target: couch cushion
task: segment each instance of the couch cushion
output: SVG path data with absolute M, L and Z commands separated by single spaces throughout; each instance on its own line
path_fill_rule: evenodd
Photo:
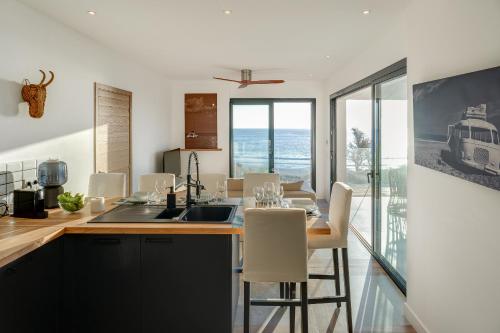
M 227 181 L 227 190 L 230 191 L 243 191 L 243 178 L 228 178 Z
M 302 188 L 304 181 L 302 180 L 299 181 L 286 183 L 281 183 L 281 184 L 283 187 L 284 191 L 300 191 Z
M 310 191 L 303 190 L 299 191 L 285 191 L 284 196 L 286 198 L 309 198 L 314 201 L 316 201 L 316 195 L 312 190 Z

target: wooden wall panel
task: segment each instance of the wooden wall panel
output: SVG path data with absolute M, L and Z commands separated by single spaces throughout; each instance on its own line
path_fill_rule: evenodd
M 131 163 L 131 103 L 132 93 L 124 90 L 96 83 L 95 88 L 94 140 L 94 150 L 95 172 L 119 172 L 127 174 L 127 185 L 128 193 L 130 193 Z
M 185 94 L 185 149 L 217 149 L 217 93 L 197 93 L 195 94 Z

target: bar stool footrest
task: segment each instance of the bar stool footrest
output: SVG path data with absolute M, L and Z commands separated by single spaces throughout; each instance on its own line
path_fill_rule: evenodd
M 299 306 L 303 303 L 298 299 L 274 299 L 268 298 L 270 299 L 251 299 L 250 301 L 250 305 L 257 306 Z
M 334 275 L 326 274 L 309 274 L 308 278 L 311 279 L 331 280 L 335 280 L 338 278 Z
M 308 300 L 308 304 L 323 304 L 330 303 L 347 302 L 348 300 L 349 299 L 345 296 L 327 296 L 325 297 L 319 297 L 309 298 Z

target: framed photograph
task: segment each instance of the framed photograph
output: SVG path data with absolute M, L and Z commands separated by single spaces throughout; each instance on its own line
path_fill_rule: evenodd
M 499 140 L 500 116 L 500 67 L 493 68 L 418 84 L 413 86 L 414 129 L 415 137 L 415 163 L 454 176 L 492 188 L 500 190 L 500 144 Z

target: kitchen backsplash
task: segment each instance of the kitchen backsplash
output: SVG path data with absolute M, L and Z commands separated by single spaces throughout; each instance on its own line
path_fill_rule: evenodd
M 37 179 L 37 167 L 38 163 L 37 160 L 26 160 L 22 161 L 5 163 L 0 161 L 0 200 L 5 201 L 10 204 L 12 204 L 12 192 L 16 189 L 20 189 L 24 187 L 27 182 L 32 182 Z

